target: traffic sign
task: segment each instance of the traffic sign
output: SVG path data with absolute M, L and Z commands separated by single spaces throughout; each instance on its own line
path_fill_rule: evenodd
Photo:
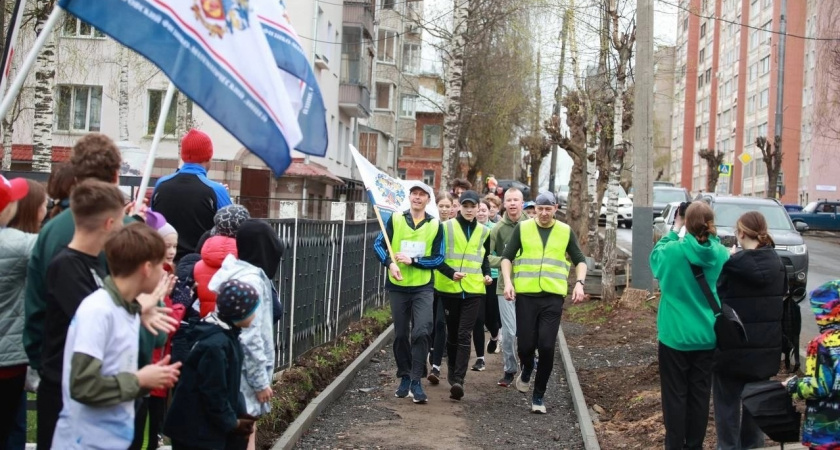
M 753 158 L 750 154 L 746 153 L 742 153 L 739 157 L 739 160 L 745 165 L 750 163 L 753 159 Z
M 730 177 L 732 172 L 732 164 L 728 164 L 724 163 L 719 165 L 719 172 L 721 177 Z

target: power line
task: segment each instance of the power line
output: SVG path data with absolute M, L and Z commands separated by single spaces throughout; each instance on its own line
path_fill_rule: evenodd
M 740 26 L 745 28 L 762 31 L 773 34 L 784 35 L 788 37 L 814 41 L 840 41 L 840 38 L 811 37 L 779 32 L 780 31 L 767 30 L 761 27 L 754 26 L 726 19 L 712 15 L 706 16 L 681 5 L 668 2 L 664 0 L 656 0 L 662 3 L 675 7 L 699 18 L 707 19 Z

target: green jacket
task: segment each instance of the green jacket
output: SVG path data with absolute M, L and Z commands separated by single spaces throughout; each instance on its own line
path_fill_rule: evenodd
M 658 340 L 668 347 L 680 351 L 713 350 L 717 344 L 714 329 L 714 315 L 705 297 L 692 272 L 690 263 L 701 267 L 715 299 L 720 303 L 717 291 L 717 282 L 724 264 L 729 259 L 729 251 L 720 242 L 716 236 L 710 237 L 708 242 L 700 244 L 693 235 L 687 233 L 681 241 L 676 232 L 672 231 L 657 242 L 650 256 L 650 264 L 654 277 L 660 281 L 661 297 L 657 317 Z
M 25 313 L 25 320 L 23 336 L 23 342 L 29 361 L 30 366 L 37 370 L 41 370 L 41 358 L 44 330 L 43 330 L 46 311 L 46 302 L 45 297 L 47 280 L 44 279 L 49 265 L 55 255 L 70 243 L 75 232 L 75 225 L 71 209 L 67 209 L 46 223 L 39 233 L 38 237 L 29 259 L 27 270 L 24 307 Z M 144 359 L 145 355 L 143 350 L 144 342 L 143 334 L 148 333 L 144 328 L 141 332 L 141 344 L 140 359 Z M 103 252 L 99 254 L 100 263 L 107 269 L 106 259 Z M 125 225 L 138 220 L 133 217 L 126 216 L 124 220 Z M 149 354 L 148 361 L 152 358 Z
M 487 255 L 491 268 L 500 268 L 505 246 L 509 240 L 517 223 L 511 220 L 506 212 L 500 221 L 495 225 L 491 231 L 490 240 L 491 255 Z M 497 295 L 504 295 L 504 278 L 498 275 L 497 291 Z M 523 211 L 518 221 L 521 222 L 529 218 Z

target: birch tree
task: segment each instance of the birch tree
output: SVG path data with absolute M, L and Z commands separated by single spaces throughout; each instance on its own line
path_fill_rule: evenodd
M 446 73 L 447 79 L 447 87 L 445 95 L 444 134 L 444 144 L 441 177 L 441 186 L 447 188 L 451 183 L 453 172 L 453 165 L 457 160 L 461 149 L 459 144 L 461 115 L 461 94 L 463 81 L 464 53 L 466 42 L 465 36 L 469 18 L 469 0 L 454 0 L 454 13 L 452 33 L 448 45 L 448 53 Z
M 36 172 L 51 172 L 52 139 L 54 100 L 53 96 L 56 70 L 55 64 L 56 52 L 56 44 L 55 33 L 51 32 L 37 58 L 35 67 L 34 104 L 33 142 L 32 170 Z M 35 27 L 36 36 L 40 34 L 43 30 L 46 20 L 54 7 L 55 0 L 38 0 L 36 4 Z
M 120 46 L 119 55 L 119 69 L 118 114 L 119 136 L 119 141 L 127 141 L 130 139 L 129 130 L 129 65 L 129 51 L 125 46 Z

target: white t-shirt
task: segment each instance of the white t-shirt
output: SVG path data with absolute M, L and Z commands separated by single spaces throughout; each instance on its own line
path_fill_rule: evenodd
M 140 320 L 138 316 L 117 305 L 105 289 L 100 288 L 83 300 L 69 326 L 63 359 L 62 388 L 63 405 L 53 438 L 53 449 L 124 449 L 129 447 L 134 437 L 135 401 L 126 401 L 114 406 L 104 407 L 89 406 L 75 401 L 70 397 L 69 379 L 72 355 L 77 352 L 86 354 L 102 361 L 102 375 L 111 376 L 124 372 L 137 372 L 139 344 L 139 328 Z

